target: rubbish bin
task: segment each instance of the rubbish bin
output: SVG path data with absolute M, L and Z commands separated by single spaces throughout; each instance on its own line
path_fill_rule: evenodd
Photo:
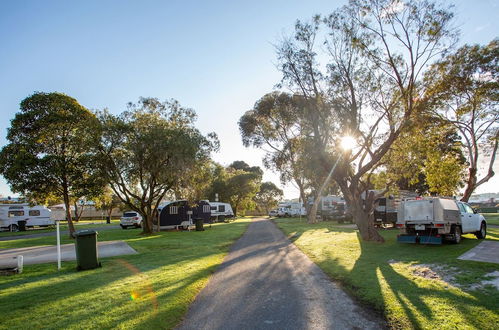
M 18 227 L 19 231 L 26 231 L 26 220 L 21 220 L 16 223 L 18 223 Z
M 76 240 L 75 243 L 75 247 L 77 263 L 77 270 L 93 269 L 102 266 L 98 259 L 97 238 L 98 232 L 94 230 L 88 229 L 86 230 L 80 230 L 75 232 L 74 235 Z
M 195 225 L 196 231 L 204 231 L 203 218 L 196 218 L 195 221 Z

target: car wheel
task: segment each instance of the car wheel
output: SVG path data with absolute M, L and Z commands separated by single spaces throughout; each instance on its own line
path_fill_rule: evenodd
M 18 232 L 19 230 L 19 228 L 17 224 L 11 224 L 9 227 L 9 231 L 14 232 Z
M 486 225 L 483 221 L 481 224 L 480 230 L 479 231 L 475 233 L 475 235 L 477 238 L 478 239 L 484 239 L 486 236 Z
M 457 244 L 461 242 L 462 236 L 462 231 L 460 226 L 455 226 L 453 229 L 452 233 L 454 237 L 453 240 L 454 243 Z
M 127 229 L 127 226 L 121 225 L 120 225 L 122 229 Z

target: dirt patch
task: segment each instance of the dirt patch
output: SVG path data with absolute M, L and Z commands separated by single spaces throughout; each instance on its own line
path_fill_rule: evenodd
M 410 266 L 412 273 L 417 276 L 432 280 L 439 280 L 444 282 L 451 286 L 457 287 L 467 291 L 472 291 L 482 289 L 487 286 L 492 286 L 499 290 L 499 271 L 495 271 L 487 274 L 484 276 L 484 280 L 470 285 L 464 285 L 457 282 L 456 276 L 461 275 L 466 275 L 467 272 L 458 268 L 443 265 L 433 264 L 417 264 Z

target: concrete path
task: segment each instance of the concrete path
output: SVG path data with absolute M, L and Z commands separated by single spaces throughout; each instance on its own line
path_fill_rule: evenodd
M 6 236 L 0 237 L 0 241 L 6 241 L 13 240 L 26 239 L 44 237 L 56 236 L 56 229 L 55 229 L 51 232 L 36 233 L 23 235 L 10 236 Z M 118 225 L 114 225 L 112 226 L 101 227 L 91 228 L 86 228 L 88 229 L 92 229 L 98 231 L 114 229 L 117 229 L 121 227 Z M 68 235 L 69 231 L 68 230 L 64 230 L 60 232 L 61 236 L 64 235 Z M 79 230 L 77 226 L 76 225 L 75 230 Z M 35 231 L 37 230 L 32 230 Z
M 30 264 L 35 264 L 57 262 L 57 253 L 56 246 L 37 246 L 31 247 L 11 249 L 0 249 L 0 269 L 2 268 L 17 267 L 17 255 L 23 255 L 23 261 L 25 265 Z M 102 242 L 98 242 L 98 252 L 99 258 L 130 254 L 134 254 L 138 253 L 124 241 L 106 241 Z M 66 261 L 76 260 L 75 248 L 74 244 L 65 244 L 61 246 L 61 260 Z
M 333 329 L 378 329 L 386 327 L 384 321 L 378 316 L 354 303 L 351 298 L 334 283 L 306 256 L 293 245 L 273 223 L 265 219 L 256 219 L 250 225 L 246 233 L 233 245 L 229 254 L 206 286 L 195 299 L 183 321 L 176 329 Z
M 488 240 L 482 242 L 462 255 L 458 257 L 458 259 L 465 260 L 477 261 L 495 263 L 499 263 L 499 241 L 486 241 Z

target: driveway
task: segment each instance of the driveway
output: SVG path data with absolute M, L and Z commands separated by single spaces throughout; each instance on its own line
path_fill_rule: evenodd
M 221 265 L 211 278 L 207 286 L 199 293 L 182 322 L 176 329 L 378 329 L 387 327 L 379 315 L 358 305 L 350 297 L 325 275 L 325 273 L 287 239 L 283 233 L 268 219 L 256 219 L 250 225 L 247 231 L 232 247 L 230 252 Z
M 23 255 L 23 262 L 25 265 L 30 264 L 35 264 L 57 262 L 57 253 L 56 246 L 33 246 L 35 247 L 30 247 L 11 249 L 0 249 L 0 268 L 7 268 L 17 266 L 17 255 Z M 131 254 L 136 254 L 138 253 L 124 241 L 106 241 L 102 242 L 98 242 L 98 257 L 107 257 Z M 65 244 L 61 246 L 61 261 L 67 261 L 76 260 L 75 248 L 75 244 Z
M 56 236 L 56 231 L 54 228 L 54 231 L 50 232 L 37 233 L 31 234 L 12 236 L 6 236 L 0 237 L 0 241 L 6 241 L 13 240 L 26 239 L 44 237 Z M 114 229 L 117 229 L 121 227 L 118 225 L 110 225 L 112 226 L 99 227 L 93 228 L 89 228 L 98 231 Z M 64 235 L 68 235 L 70 231 L 66 230 L 62 230 L 64 231 L 60 231 L 61 236 Z M 74 230 L 78 230 L 77 226 Z

